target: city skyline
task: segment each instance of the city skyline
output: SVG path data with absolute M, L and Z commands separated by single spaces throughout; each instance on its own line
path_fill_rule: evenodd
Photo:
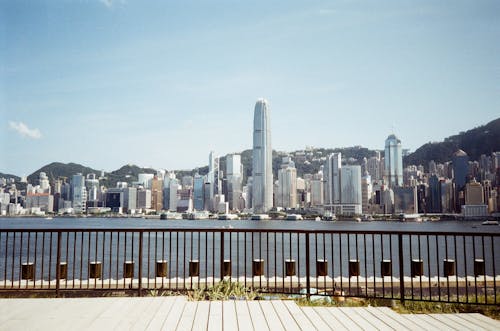
M 0 152 L 0 171 L 21 176 L 30 174 L 44 165 L 55 161 L 80 163 L 108 171 L 129 164 L 170 169 L 188 169 L 205 164 L 206 152 L 213 150 L 222 155 L 251 148 L 251 106 L 258 97 L 266 97 L 273 107 L 273 149 L 288 151 L 308 146 L 329 147 L 361 146 L 378 150 L 388 134 L 395 133 L 411 151 L 429 141 L 441 141 L 446 137 L 488 122 L 496 117 L 500 104 L 498 90 L 500 3 L 493 1 L 427 1 L 419 2 L 379 1 L 376 5 L 358 1 L 328 1 L 274 3 L 254 2 L 250 4 L 175 2 L 167 4 L 96 0 L 81 2 L 36 2 L 3 1 L 0 5 Z M 301 134 L 289 135 L 291 129 Z

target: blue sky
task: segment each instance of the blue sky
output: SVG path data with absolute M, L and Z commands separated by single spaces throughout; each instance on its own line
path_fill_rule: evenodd
M 253 109 L 256 99 L 266 97 L 270 104 L 273 149 L 291 151 L 309 146 L 326 147 L 362 146 L 383 149 L 385 137 L 394 130 L 405 148 L 415 149 L 428 141 L 439 141 L 448 136 L 488 122 L 500 115 L 500 2 L 483 0 L 375 1 L 340 0 L 336 1 L 102 1 L 94 0 L 0 1 L 0 172 L 27 175 L 49 162 L 75 162 L 110 171 L 128 163 L 170 169 L 192 168 L 206 164 L 210 149 L 222 155 L 251 148 Z

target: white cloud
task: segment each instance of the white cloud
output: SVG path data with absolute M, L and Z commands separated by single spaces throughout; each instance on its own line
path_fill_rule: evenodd
M 18 132 L 21 136 L 26 137 L 33 139 L 40 139 L 42 136 L 41 132 L 37 129 L 30 129 L 27 125 L 22 122 L 17 122 L 9 121 L 9 124 L 10 128 Z
M 111 8 L 117 3 L 123 4 L 126 1 L 124 0 L 98 0 L 108 8 Z

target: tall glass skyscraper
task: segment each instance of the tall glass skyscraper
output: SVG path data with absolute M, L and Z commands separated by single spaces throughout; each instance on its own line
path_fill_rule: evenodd
M 271 137 L 269 115 L 268 104 L 265 99 L 259 99 L 255 105 L 254 116 L 253 145 L 253 166 L 252 171 L 253 183 L 252 202 L 254 213 L 264 213 L 270 210 L 273 205 L 273 185 L 272 162 L 272 156 Z
M 389 187 L 391 188 L 399 186 L 403 186 L 403 169 L 402 152 L 401 141 L 393 133 L 385 140 L 385 153 L 384 157 L 385 161 L 385 178 Z

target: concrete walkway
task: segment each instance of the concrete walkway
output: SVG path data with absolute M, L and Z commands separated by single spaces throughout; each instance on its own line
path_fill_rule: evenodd
M 486 317 L 480 314 L 399 314 L 386 307 L 347 308 L 313 307 L 299 307 L 292 301 L 205 301 L 191 302 L 185 297 L 144 297 L 45 299 L 0 299 L 0 330 L 181 330 L 312 330 L 475 330 L 500 330 L 500 322 Z

